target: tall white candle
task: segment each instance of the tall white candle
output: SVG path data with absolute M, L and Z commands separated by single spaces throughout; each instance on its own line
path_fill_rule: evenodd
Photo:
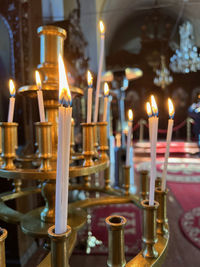
M 36 82 L 38 89 L 37 93 L 38 103 L 39 108 L 40 122 L 45 122 L 45 114 L 44 110 L 43 95 L 41 88 L 41 80 L 40 75 L 38 71 L 35 71 L 35 76 Z
M 162 178 L 161 187 L 162 191 L 165 191 L 166 189 L 166 184 L 167 170 L 169 154 L 170 146 L 172 135 L 173 125 L 174 121 L 173 119 L 174 113 L 174 109 L 173 104 L 171 100 L 172 99 L 168 99 L 169 113 L 168 127 L 167 131 L 166 146 L 165 158 L 164 162 L 164 166 L 162 174 Z
M 108 107 L 109 93 L 109 87 L 107 82 L 105 83 L 104 84 L 104 106 L 103 117 L 103 121 L 107 121 L 107 111 Z
M 87 123 L 91 123 L 92 109 L 92 100 L 93 86 L 92 88 L 93 82 L 92 84 L 93 79 L 91 74 L 89 70 L 87 73 L 88 90 L 87 105 Z
M 12 124 L 14 115 L 15 99 L 15 87 L 14 83 L 12 79 L 9 80 L 9 84 L 10 96 L 11 96 L 9 100 L 9 105 L 8 118 L 8 122 L 11 122 Z
M 130 153 L 131 141 L 132 129 L 133 113 L 131 109 L 129 109 L 128 114 L 128 120 L 129 118 L 128 125 L 128 134 L 127 139 L 126 154 L 126 166 L 129 166 L 130 164 Z
M 99 100 L 99 95 L 100 89 L 101 79 L 103 64 L 104 53 L 105 33 L 105 29 L 104 25 L 102 21 L 99 22 L 100 30 L 100 34 L 101 32 L 100 39 L 100 52 L 99 63 L 98 72 L 97 81 L 96 90 L 95 103 L 94 118 L 94 122 L 96 123 L 98 119 Z
M 151 145 L 152 137 L 151 139 L 152 133 L 152 119 L 153 121 L 151 106 L 149 102 L 146 103 L 146 108 L 148 116 L 149 131 L 149 135 L 150 145 L 151 147 Z
M 70 147 L 71 124 L 72 112 L 72 108 L 70 107 L 71 101 L 71 96 L 68 84 L 65 70 L 64 63 L 61 56 L 59 54 L 59 100 L 61 104 L 59 108 L 58 131 L 58 142 L 57 163 L 56 186 L 56 192 L 55 215 L 55 233 L 60 234 L 66 232 L 67 228 L 68 201 L 68 195 L 69 173 Z

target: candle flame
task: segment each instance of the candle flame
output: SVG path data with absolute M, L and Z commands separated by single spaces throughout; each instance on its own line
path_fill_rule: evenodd
M 128 117 L 129 121 L 132 121 L 133 119 L 133 112 L 130 108 L 128 111 Z
M 59 101 L 62 105 L 69 106 L 67 105 L 71 104 L 71 95 L 67 79 L 64 63 L 62 56 L 59 54 L 58 62 L 59 78 Z
M 36 70 L 35 73 L 35 78 L 38 89 L 41 89 L 41 80 L 39 72 Z
M 91 73 L 88 69 L 87 76 L 87 82 L 89 87 L 92 87 L 93 83 L 93 78 Z
M 109 86 L 107 82 L 105 82 L 104 85 L 104 96 L 106 96 L 106 98 L 109 94 Z
M 168 103 L 169 113 L 169 117 L 172 118 L 173 118 L 175 112 L 173 104 L 171 99 L 169 97 L 168 99 Z
M 151 95 L 151 102 L 152 112 L 154 116 L 157 116 L 158 112 L 157 104 L 156 103 L 155 99 L 153 95 Z
M 148 116 L 151 117 L 152 115 L 152 111 L 151 106 L 149 102 L 146 103 L 146 108 Z
M 99 23 L 100 30 L 101 34 L 104 34 L 105 32 L 105 28 L 104 24 L 102 20 L 100 20 Z
M 9 79 L 9 88 L 10 94 L 13 98 L 15 95 L 15 87 L 14 83 L 12 79 Z

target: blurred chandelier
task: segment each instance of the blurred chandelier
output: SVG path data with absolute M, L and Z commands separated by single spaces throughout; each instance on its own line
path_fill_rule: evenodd
M 156 75 L 157 75 L 154 79 L 154 84 L 162 88 L 163 89 L 167 88 L 165 87 L 167 86 L 173 82 L 173 77 L 171 76 L 169 71 L 166 66 L 165 60 L 165 56 L 162 55 L 161 58 L 161 70 L 156 70 Z
M 179 27 L 180 41 L 180 48 L 176 50 L 175 54 L 170 58 L 170 67 L 173 72 L 184 73 L 195 72 L 200 69 L 200 59 L 199 54 L 197 48 L 194 44 L 194 40 L 193 27 L 191 23 L 187 21 L 183 25 Z

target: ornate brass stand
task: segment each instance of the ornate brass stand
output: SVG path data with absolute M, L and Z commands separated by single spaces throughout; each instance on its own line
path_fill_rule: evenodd
M 5 251 L 5 240 L 7 236 L 7 230 L 0 228 L 0 266 L 2 267 L 6 267 Z
M 167 222 L 168 222 L 167 217 L 167 209 L 166 198 L 168 190 L 164 191 L 161 190 L 161 188 L 156 188 L 155 193 L 155 198 L 159 205 L 157 212 L 157 233 L 160 234 L 164 235 L 168 235 L 168 231 Z

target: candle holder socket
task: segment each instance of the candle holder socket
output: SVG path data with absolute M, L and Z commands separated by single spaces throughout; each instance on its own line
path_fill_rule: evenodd
M 141 189 L 140 194 L 141 200 L 143 200 L 148 199 L 149 191 L 149 172 L 145 170 L 141 170 L 143 171 L 140 171 L 140 191 Z
M 1 155 L 4 163 L 3 164 L 1 167 L 1 168 L 9 170 L 16 169 L 16 167 L 13 162 L 16 157 L 16 151 L 17 143 L 16 145 L 17 139 L 17 131 L 18 123 L 1 122 L 0 125 L 0 126 L 2 130 L 2 151 Z
M 129 195 L 130 183 L 130 170 L 131 166 L 123 166 L 124 174 L 124 183 L 125 195 L 127 196 Z
M 98 124 L 94 123 L 93 131 L 95 132 L 93 133 L 94 139 L 94 157 L 97 158 L 99 157 L 98 150 L 98 138 L 97 129 L 97 125 Z
M 157 211 L 159 204 L 158 202 L 154 201 L 154 205 L 152 206 L 149 205 L 149 200 L 143 200 L 141 203 L 143 210 L 143 234 L 142 238 L 143 244 L 143 257 L 148 258 L 157 258 L 158 254 L 158 252 L 156 251 L 154 246 L 157 241 L 157 234 L 156 229 L 157 231 L 156 225 Z
M 107 266 L 112 267 L 122 267 L 126 265 L 126 263 L 124 247 L 125 242 L 124 241 L 124 228 L 127 221 L 123 216 L 114 215 L 106 218 L 106 223 L 108 230 L 108 255 Z
M 65 233 L 61 234 L 55 234 L 55 224 L 48 229 L 48 235 L 51 241 L 51 267 L 69 267 L 68 250 L 69 237 L 71 233 L 71 227 L 69 226 L 67 226 L 67 230 Z
M 157 187 L 155 190 L 155 198 L 159 205 L 157 212 L 157 233 L 163 235 L 168 235 L 168 230 L 166 226 L 167 226 L 168 219 L 167 218 L 167 210 L 166 197 L 168 192 L 167 188 L 165 191 L 162 191 L 160 187 Z
M 7 237 L 7 230 L 5 229 L 0 228 L 0 259 L 1 267 L 6 267 L 6 263 L 5 252 L 5 240 Z
M 107 131 L 107 124 L 109 123 L 105 122 L 98 122 L 97 124 L 98 128 L 98 132 L 99 148 L 100 156 L 98 157 L 102 160 L 109 160 L 107 153 L 108 149 Z
M 156 189 L 157 187 L 161 187 L 162 180 L 161 177 L 157 177 L 155 181 L 155 185 Z
M 93 160 L 94 152 L 94 147 L 93 130 L 94 124 L 92 123 L 82 123 L 83 131 L 83 151 L 84 159 L 83 166 L 87 167 L 95 165 L 94 164 Z
M 41 164 L 39 168 L 40 171 L 48 171 L 52 170 L 51 163 L 50 161 L 52 157 L 52 134 L 51 136 L 52 123 L 50 122 L 36 122 L 35 124 L 36 128 L 36 132 L 38 136 L 38 141 L 37 139 L 39 152 L 38 156 L 41 160 Z

